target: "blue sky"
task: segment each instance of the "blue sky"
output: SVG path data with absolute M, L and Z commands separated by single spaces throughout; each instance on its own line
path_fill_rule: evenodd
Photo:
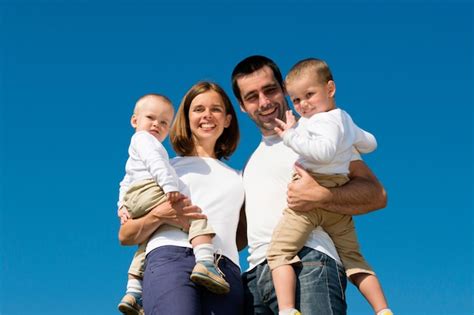
M 0 314 L 117 314 L 116 305 L 124 291 L 127 270 L 134 248 L 120 246 L 117 238 L 118 224 L 115 205 L 132 129 L 129 119 L 135 100 L 144 93 L 155 92 L 167 94 L 177 106 L 185 91 L 198 80 L 210 79 L 219 83 L 231 94 L 230 75 L 234 65 L 248 55 L 261 54 L 274 58 L 284 73 L 299 59 L 314 57 L 325 59 L 331 67 L 337 84 L 337 104 L 349 112 L 358 124 L 376 135 L 379 148 L 364 158 L 386 187 L 390 198 L 386 209 L 355 218 L 363 252 L 378 274 L 392 308 L 399 314 L 473 314 L 473 167 L 473 4 L 469 1 L 301 1 L 169 1 L 161 3 L 150 1 L 41 1 L 1 0 L 0 7 Z M 249 120 L 239 112 L 242 140 L 229 164 L 240 170 L 261 137 Z M 369 314 L 370 308 L 352 285 L 347 289 L 348 315 Z

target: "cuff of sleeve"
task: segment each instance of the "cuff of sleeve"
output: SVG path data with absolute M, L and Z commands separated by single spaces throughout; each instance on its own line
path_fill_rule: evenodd
M 291 128 L 287 130 L 283 133 L 283 141 L 285 145 L 288 145 L 295 132 L 294 128 Z
M 171 192 L 176 192 L 180 190 L 178 189 L 177 185 L 169 184 L 165 185 L 162 186 L 163 191 L 165 194 Z

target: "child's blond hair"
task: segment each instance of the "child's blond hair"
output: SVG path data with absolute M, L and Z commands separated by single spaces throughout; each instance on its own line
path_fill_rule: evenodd
M 300 77 L 301 75 L 305 75 L 311 72 L 316 74 L 319 83 L 324 84 L 328 83 L 329 81 L 333 81 L 333 76 L 329 67 L 326 62 L 320 59 L 314 58 L 310 58 L 299 61 L 295 64 L 289 71 L 285 79 L 285 83 L 287 84 L 293 80 Z

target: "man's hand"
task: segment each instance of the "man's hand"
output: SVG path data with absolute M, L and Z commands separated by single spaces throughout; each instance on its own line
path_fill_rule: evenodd
M 362 160 L 355 160 L 350 163 L 349 168 L 350 172 L 349 175 L 350 181 L 340 187 L 328 188 L 321 186 L 299 165 L 295 165 L 295 171 L 301 178 L 292 182 L 288 186 L 288 190 L 287 201 L 290 208 L 296 211 L 308 211 L 314 208 L 321 208 L 336 213 L 348 215 L 358 215 L 368 213 L 386 206 L 387 198 L 386 193 L 383 187 L 372 172 Z
M 287 202 L 290 209 L 297 211 L 309 211 L 317 207 L 322 207 L 326 201 L 331 200 L 331 191 L 327 188 L 320 185 L 311 176 L 301 165 L 295 163 L 295 171 L 298 175 L 299 179 L 293 181 L 288 185 Z
M 281 138 L 288 129 L 293 128 L 296 123 L 296 119 L 291 110 L 287 110 L 289 111 L 286 111 L 286 122 L 283 121 L 277 118 L 275 118 L 277 125 L 274 129 Z

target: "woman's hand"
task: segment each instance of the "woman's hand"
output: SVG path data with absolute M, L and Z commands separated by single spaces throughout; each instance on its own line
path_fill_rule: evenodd
M 157 206 L 144 216 L 136 219 L 129 219 L 121 225 L 119 232 L 119 239 L 122 245 L 132 245 L 139 244 L 145 241 L 163 224 L 169 224 L 183 228 L 183 230 L 189 229 L 189 220 L 194 219 L 202 219 L 206 217 L 198 206 L 192 205 L 190 199 L 181 194 L 181 198 L 176 202 L 172 203 L 169 200 Z
M 167 204 L 164 208 L 159 205 L 152 210 L 151 209 L 152 214 L 163 221 L 163 223 L 169 224 L 181 228 L 185 231 L 189 230 L 190 225 L 189 221 L 196 219 L 204 219 L 207 217 L 201 213 L 202 211 L 198 206 L 192 205 L 190 199 L 184 195 L 180 194 L 179 198 L 174 201 L 166 202 Z
M 126 207 L 125 206 L 121 206 L 117 211 L 117 214 L 120 219 L 122 225 L 123 224 L 127 221 L 127 220 L 131 218 L 129 213 Z

